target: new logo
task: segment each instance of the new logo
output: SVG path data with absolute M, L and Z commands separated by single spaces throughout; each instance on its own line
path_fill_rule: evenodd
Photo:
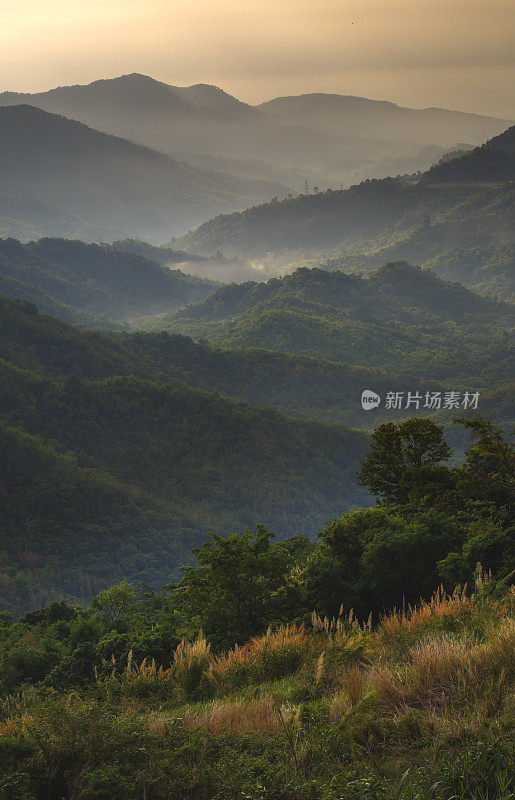
M 364 410 L 370 410 L 375 408 L 380 405 L 381 400 L 380 396 L 374 392 L 370 390 L 364 390 L 361 395 L 361 405 Z

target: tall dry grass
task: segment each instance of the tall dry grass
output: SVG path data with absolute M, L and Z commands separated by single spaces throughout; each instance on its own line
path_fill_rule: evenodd
M 382 706 L 392 711 L 410 707 L 439 708 L 450 702 L 475 703 L 496 685 L 499 692 L 506 681 L 513 678 L 515 671 L 515 626 L 513 620 L 504 619 L 496 630 L 492 628 L 483 642 L 470 632 L 463 633 L 459 638 L 448 634 L 431 636 L 413 646 L 409 651 L 404 665 L 394 667 L 379 663 L 371 667 L 368 673 L 368 683 L 375 692 Z
M 348 646 L 352 643 L 357 643 L 362 641 L 364 632 L 372 630 L 372 613 L 370 613 L 367 622 L 361 625 L 354 615 L 354 611 L 352 608 L 348 614 L 344 616 L 344 609 L 342 604 L 339 610 L 338 616 L 330 619 L 326 616 L 322 617 L 313 611 L 311 617 L 311 622 L 313 630 L 320 638 L 326 646 L 340 646 L 344 644 Z
M 200 687 L 201 683 L 211 664 L 211 647 L 201 630 L 198 635 L 196 640 L 191 643 L 183 639 L 175 650 L 174 657 L 174 675 L 177 682 L 188 695 L 194 692 Z
M 173 676 L 173 669 L 169 668 L 157 667 L 156 663 L 154 659 L 148 664 L 146 657 L 139 665 L 133 664 L 132 657 L 132 649 L 128 656 L 127 666 L 124 672 L 124 681 L 127 685 L 132 686 L 139 684 L 157 680 L 162 682 L 171 680 Z
M 210 656 L 211 648 L 201 629 L 196 640 L 191 643 L 184 639 L 180 643 L 177 647 L 174 653 L 174 662 L 177 667 L 189 666 L 195 660 L 209 660 Z
M 234 669 L 245 667 L 261 658 L 268 653 L 297 649 L 302 650 L 310 644 L 311 638 L 303 625 L 292 624 L 282 625 L 274 631 L 268 629 L 265 635 L 254 637 L 241 647 L 237 645 L 226 653 L 213 658 L 207 676 L 214 680 L 220 680 Z
M 15 736 L 26 730 L 32 721 L 33 720 L 33 716 L 27 712 L 25 712 L 19 715 L 10 717 L 0 723 L 0 736 Z
M 215 735 L 220 735 L 224 733 L 243 734 L 257 733 L 264 734 L 270 734 L 278 732 L 283 724 L 271 697 L 264 696 L 248 702 L 237 700 L 231 702 L 223 701 L 215 701 L 205 708 L 198 711 L 188 711 L 182 720 L 185 727 L 190 729 L 199 728 Z
M 395 668 L 379 664 L 370 669 L 368 678 L 369 684 L 375 691 L 382 706 L 391 711 L 397 711 L 411 707 L 439 708 L 451 699 L 463 699 L 471 685 L 472 679 L 470 660 L 471 642 L 447 636 L 439 636 L 420 643 L 411 649 L 405 666 Z
M 339 719 L 345 716 L 359 705 L 366 695 L 368 687 L 367 682 L 367 672 L 360 667 L 355 666 L 348 669 L 341 677 L 339 681 L 339 689 L 333 696 L 330 708 L 330 715 L 332 719 Z
M 409 605 L 401 610 L 395 610 L 382 618 L 378 630 L 379 636 L 385 638 L 405 632 L 411 632 L 417 628 L 439 619 L 454 617 L 471 609 L 474 603 L 474 596 L 467 596 L 467 585 L 462 588 L 458 586 L 451 595 L 445 593 L 442 586 L 438 588 L 429 601 L 422 601 L 419 605 L 413 606 Z

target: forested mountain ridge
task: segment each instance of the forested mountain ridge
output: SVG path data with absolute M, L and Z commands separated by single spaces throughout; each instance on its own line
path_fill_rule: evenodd
M 442 388 L 438 381 L 426 382 L 415 376 L 400 376 L 380 370 L 327 362 L 275 352 L 252 349 L 239 350 L 217 349 L 178 334 L 142 332 L 111 334 L 81 330 L 46 315 L 38 314 L 35 307 L 27 303 L 0 298 L 0 359 L 24 371 L 60 381 L 72 377 L 95 380 L 116 376 L 132 376 L 162 382 L 173 380 L 204 391 L 219 392 L 228 397 L 265 406 L 273 405 L 292 415 L 340 422 L 360 428 L 373 424 L 388 413 L 380 409 L 364 417 L 360 402 L 361 392 L 368 387 L 384 394 L 388 391 L 435 390 Z
M 450 183 L 485 182 L 495 183 L 513 181 L 515 177 L 515 126 L 511 126 L 507 130 L 466 154 L 456 158 L 442 162 L 430 168 L 421 179 L 423 183 L 430 184 Z
M 289 419 L 274 409 L 262 409 L 185 386 L 187 371 L 183 366 L 180 381 L 172 380 L 156 359 L 144 358 L 136 346 L 131 354 L 129 338 L 78 331 L 66 324 L 42 316 L 26 301 L 2 300 L 0 351 L 0 405 L 1 443 L 10 475 L 2 490 L 1 549 L 8 554 L 2 599 L 10 607 L 23 608 L 54 598 L 82 599 L 122 575 L 157 584 L 165 582 L 185 559 L 187 550 L 210 530 L 228 532 L 263 522 L 282 536 L 315 529 L 344 507 L 359 505 L 366 496 L 354 482 L 355 468 L 366 447 L 367 436 L 336 425 Z
M 468 290 L 462 284 L 445 281 L 429 271 L 399 261 L 387 263 L 366 277 L 335 271 L 303 268 L 281 278 L 274 278 L 265 283 L 250 283 L 217 287 L 203 300 L 178 312 L 177 317 L 194 317 L 207 320 L 227 318 L 250 309 L 259 303 L 271 300 L 290 302 L 294 300 L 318 303 L 348 310 L 361 311 L 385 319 L 408 320 L 414 308 L 423 311 L 434 317 L 458 321 L 470 315 L 492 317 L 508 317 L 514 312 L 509 304 L 480 296 Z
M 71 211 L 91 229 L 98 228 L 97 238 L 106 230 L 115 231 L 113 239 L 129 234 L 164 240 L 172 231 L 178 233 L 223 210 L 241 209 L 275 195 L 285 195 L 288 189 L 279 184 L 240 178 L 181 163 L 164 154 L 121 138 L 106 134 L 75 121 L 26 105 L 0 107 L 0 170 L 2 195 L 18 197 L 17 213 L 22 220 L 24 213 L 23 198 L 30 207 L 37 200 L 43 200 L 48 216 L 52 204 L 56 205 L 54 225 L 58 226 L 60 215 Z M 68 236 L 71 222 L 64 220 L 63 226 Z M 31 208 L 29 218 L 35 218 Z
M 420 225 L 428 215 L 435 216 L 452 208 L 468 198 L 472 190 L 468 187 L 451 187 L 438 190 L 420 184 L 405 184 L 393 178 L 367 181 L 346 190 L 335 190 L 272 201 L 234 214 L 223 214 L 201 225 L 195 230 L 170 241 L 172 247 L 202 254 L 220 250 L 226 254 L 257 258 L 282 251 L 289 251 L 299 259 L 302 253 L 315 253 L 345 244 L 354 251 L 369 240 L 388 242 Z
M 178 379 L 186 384 L 260 404 L 277 405 L 290 413 L 319 416 L 361 426 L 359 396 L 365 384 L 383 391 L 406 389 L 453 380 L 485 389 L 500 386 L 510 379 L 508 334 L 500 329 L 510 325 L 512 307 L 470 293 L 461 286 L 440 281 L 436 276 L 404 264 L 391 264 L 369 278 L 322 270 L 301 270 L 282 279 L 214 288 L 207 283 L 184 284 L 179 273 L 158 274 L 157 288 L 150 282 L 139 290 L 139 284 L 159 266 L 102 247 L 49 239 L 26 247 L 14 242 L 5 242 L 24 263 L 42 266 L 53 276 L 73 264 L 75 282 L 85 268 L 91 290 L 96 275 L 101 277 L 103 286 L 109 285 L 109 269 L 128 294 L 110 300 L 105 312 L 123 316 L 149 307 L 149 303 L 184 305 L 191 291 L 207 297 L 172 316 L 145 317 L 145 327 L 164 328 L 207 338 L 223 348 L 263 348 L 277 352 L 220 351 L 178 335 L 137 332 L 114 336 L 79 331 L 42 315 L 16 312 L 16 304 L 3 303 L 1 356 L 25 368 L 46 371 L 57 377 L 72 374 L 89 379 L 131 374 L 158 380 Z M 63 306 L 55 311 L 62 319 L 76 319 L 77 312 Z M 113 327 L 115 323 L 106 319 L 96 324 Z M 88 317 L 80 317 L 80 324 L 92 324 Z M 21 296 L 32 296 L 20 286 Z M 94 294 L 87 302 L 97 302 Z
M 367 248 L 365 252 L 348 253 L 344 248 L 336 248 L 336 253 L 320 261 L 325 269 L 341 269 L 351 272 L 374 269 L 389 260 L 405 259 L 435 272 L 447 280 L 459 281 L 474 291 L 494 295 L 503 300 L 513 301 L 515 297 L 514 242 L 514 204 L 515 190 L 510 184 L 489 189 L 478 196 L 474 194 L 454 208 L 418 226 L 412 231 L 385 246 Z
M 398 375 L 414 374 L 423 379 L 445 380 L 451 377 L 459 381 L 472 379 L 488 387 L 511 380 L 510 328 L 513 324 L 513 310 L 510 305 L 475 295 L 460 285 L 447 283 L 430 273 L 402 262 L 387 265 L 368 278 L 316 269 L 302 269 L 282 279 L 274 279 L 265 284 L 253 283 L 217 288 L 211 296 L 170 316 L 155 320 L 156 327 L 162 327 L 165 321 L 169 329 L 229 347 L 257 347 L 367 367 L 388 369 Z
M 422 262 L 430 242 L 430 258 L 442 254 L 450 247 L 468 247 L 484 243 L 500 249 L 513 238 L 513 221 L 515 188 L 510 184 L 492 188 L 487 186 L 451 184 L 437 188 L 420 184 L 404 184 L 397 180 L 389 178 L 379 181 L 368 181 L 348 190 L 329 192 L 272 202 L 233 215 L 222 215 L 201 225 L 194 231 L 171 241 L 171 246 L 195 253 L 207 253 L 219 250 L 229 255 L 238 255 L 280 268 L 296 262 L 322 263 L 338 254 L 366 267 L 368 254 L 399 248 L 399 257 L 403 257 L 402 248 L 409 238 L 420 239 L 423 246 L 420 259 L 415 251 L 410 251 L 410 258 Z M 478 282 L 473 273 L 470 281 Z M 462 272 L 466 275 L 466 260 Z
M 510 298 L 514 295 L 509 251 L 514 238 L 515 188 L 512 180 L 514 164 L 514 127 L 469 153 L 442 161 L 415 181 L 406 182 L 391 178 L 367 181 L 346 190 L 326 192 L 268 203 L 236 214 L 218 216 L 172 242 L 173 246 L 200 253 L 216 250 L 251 258 L 277 271 L 311 263 L 328 269 L 339 268 L 351 271 L 376 267 L 388 260 L 407 259 L 432 268 L 445 277 L 459 280 L 475 290 Z
M 13 239 L 0 239 L 0 290 L 7 295 L 35 302 L 41 310 L 76 323 L 101 324 L 104 328 L 122 322 L 132 315 L 157 313 L 179 307 L 204 297 L 215 287 L 214 283 L 187 275 L 178 270 L 170 270 L 138 254 L 119 251 L 114 247 L 55 238 L 47 238 L 25 244 Z

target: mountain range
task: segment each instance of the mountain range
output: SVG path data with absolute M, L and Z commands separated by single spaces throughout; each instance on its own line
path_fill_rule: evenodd
M 189 87 L 174 87 L 140 74 L 133 74 L 95 82 L 85 86 L 60 87 L 40 94 L 21 94 L 6 92 L 0 95 L 0 105 L 27 104 L 80 121 L 97 129 L 129 139 L 170 154 L 180 151 L 196 152 L 233 158 L 259 158 L 286 166 L 317 166 L 345 156 L 374 158 L 411 153 L 421 148 L 406 142 L 409 137 L 403 134 L 401 143 L 363 135 L 328 134 L 297 124 L 285 124 L 273 115 L 242 102 L 215 86 L 200 84 Z M 505 128 L 500 122 L 496 132 Z M 454 136 L 447 141 L 454 143 Z
M 33 95 L 5 92 L 0 95 L 0 234 L 26 240 L 49 236 L 63 236 L 91 241 L 114 241 L 132 236 L 162 243 L 219 215 L 298 194 L 302 187 L 307 194 L 359 182 L 363 179 L 420 172 L 468 148 L 503 130 L 510 121 L 438 109 L 403 109 L 394 104 L 337 95 L 305 95 L 295 98 L 279 98 L 258 106 L 249 106 L 215 86 L 201 84 L 189 87 L 173 87 L 143 75 L 133 74 L 80 86 L 61 87 Z M 490 163 L 496 150 L 496 167 L 485 168 L 470 154 L 465 170 L 474 168 L 480 181 L 497 181 L 500 175 L 511 175 L 506 149 L 509 138 L 504 134 L 489 143 Z M 450 182 L 439 173 L 427 173 L 422 180 L 436 185 Z M 206 251 L 195 243 L 200 255 Z
M 404 259 L 432 268 L 444 277 L 460 281 L 476 290 L 513 298 L 513 248 L 514 222 L 515 126 L 468 153 L 445 159 L 422 175 L 408 181 L 390 178 L 367 181 L 343 191 L 329 191 L 271 202 L 231 215 L 221 215 L 183 236 L 173 240 L 171 245 L 197 254 L 220 250 L 229 255 L 247 257 L 279 271 L 304 264 L 354 271 L 375 269 L 386 261 Z
M 148 148 L 92 129 L 81 123 L 26 105 L 0 107 L 0 233 L 28 238 L 56 234 L 92 239 L 113 239 L 130 233 L 159 241 L 169 237 L 171 231 L 180 232 L 223 210 L 241 209 L 252 203 L 278 194 L 285 195 L 288 190 L 281 185 L 219 173 L 182 163 Z
M 85 85 L 65 86 L 34 94 L 10 92 L 0 93 L 0 105 L 28 104 L 84 123 L 92 127 L 161 151 L 193 165 L 233 174 L 246 179 L 263 179 L 298 192 L 304 180 L 323 188 L 356 182 L 367 177 L 377 177 L 426 169 L 431 165 L 431 149 L 435 161 L 447 150 L 460 142 L 478 144 L 507 128 L 511 121 L 442 109 L 409 109 L 388 102 L 333 94 L 310 94 L 272 99 L 255 107 L 243 102 L 216 86 L 201 84 L 185 87 L 172 86 L 144 75 L 134 73 Z
M 459 284 L 442 281 L 433 274 L 402 262 L 385 266 L 367 278 L 336 271 L 303 268 L 284 278 L 223 285 L 185 275 L 180 270 L 166 268 L 137 252 L 160 253 L 163 259 L 184 258 L 185 254 L 128 241 L 116 247 L 56 239 L 45 239 L 27 245 L 13 240 L 0 240 L 0 290 L 12 297 L 31 301 L 45 312 L 82 326 L 115 330 L 148 329 L 157 333 L 120 333 L 113 339 L 95 332 L 92 342 L 97 350 L 97 362 L 105 367 L 82 373 L 83 377 L 101 379 L 114 374 L 183 381 L 189 386 L 264 405 L 274 404 L 291 414 L 337 420 L 361 427 L 381 417 L 382 408 L 363 420 L 358 396 L 366 383 L 383 392 L 457 383 L 465 387 L 471 382 L 483 390 L 498 390 L 510 379 L 508 339 L 501 329 L 512 325 L 512 306 L 474 294 Z M 56 358 L 43 360 L 47 342 L 40 316 L 41 339 L 37 364 L 28 359 L 18 363 L 26 368 L 51 370 Z M 64 336 L 60 348 L 71 353 L 71 337 Z M 71 354 L 68 364 L 85 361 L 83 355 Z M 196 344 L 183 334 L 207 341 Z M 113 373 L 113 359 L 119 365 Z

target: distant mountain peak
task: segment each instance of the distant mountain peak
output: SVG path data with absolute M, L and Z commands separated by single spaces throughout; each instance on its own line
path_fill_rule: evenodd
M 390 101 L 378 100 L 343 94 L 315 93 L 277 97 L 258 106 L 260 110 L 287 124 L 302 124 L 325 133 L 378 137 L 385 139 L 408 139 L 424 144 L 431 143 L 446 147 L 451 146 L 457 141 L 469 141 L 478 144 L 499 133 L 512 121 L 467 112 L 437 108 L 414 108 L 404 107 Z

